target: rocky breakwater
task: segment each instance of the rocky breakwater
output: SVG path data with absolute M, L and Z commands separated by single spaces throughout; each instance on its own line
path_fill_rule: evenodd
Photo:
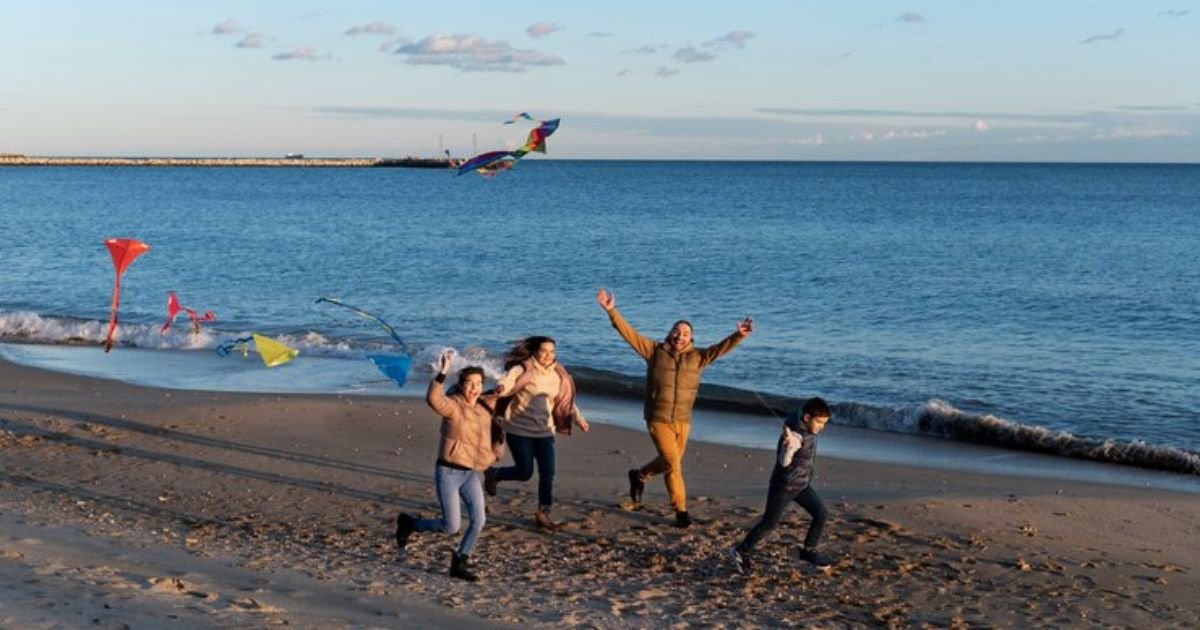
M 449 162 L 420 158 L 318 158 L 296 157 L 271 158 L 219 157 L 35 157 L 20 155 L 0 154 L 0 166 L 145 166 L 174 167 L 314 167 L 356 167 L 405 166 L 428 167 L 436 161 L 445 168 Z

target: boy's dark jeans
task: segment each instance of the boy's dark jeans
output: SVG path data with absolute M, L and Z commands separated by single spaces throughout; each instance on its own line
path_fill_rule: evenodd
M 765 511 L 761 519 L 748 533 L 743 541 L 738 547 L 741 552 L 751 552 L 759 541 L 778 525 L 788 504 L 793 501 L 800 505 L 811 517 L 811 523 L 806 536 L 804 546 L 809 549 L 815 549 L 820 540 L 827 517 L 827 512 L 817 493 L 810 485 L 798 493 L 789 491 L 785 488 L 771 487 L 768 494 Z
M 497 472 L 497 479 L 501 481 L 517 480 L 526 481 L 532 477 L 536 460 L 539 479 L 538 484 L 539 508 L 550 508 L 553 504 L 553 485 L 555 474 L 555 437 L 533 438 L 525 437 L 509 433 L 506 438 L 515 466 L 500 468 Z

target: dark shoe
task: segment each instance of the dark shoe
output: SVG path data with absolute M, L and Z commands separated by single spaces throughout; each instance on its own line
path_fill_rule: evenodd
M 401 550 L 405 549 L 413 532 L 416 530 L 414 519 L 409 514 L 401 513 L 397 518 L 396 541 L 398 546 Z
M 742 575 L 747 575 L 751 573 L 752 569 L 752 563 L 747 553 L 742 551 L 740 547 L 735 547 L 730 550 L 729 555 L 734 562 L 735 570 Z
M 636 469 L 629 469 L 628 475 L 630 486 L 630 495 L 631 501 L 635 504 L 641 504 L 645 486 L 645 484 L 640 477 L 640 472 Z
M 498 471 L 495 467 L 491 467 L 484 471 L 484 489 L 487 495 L 495 497 L 497 495 L 499 479 L 498 478 Z
M 687 511 L 676 511 L 675 526 L 681 528 L 687 528 L 692 525 L 692 521 Z
M 457 553 L 453 553 L 449 575 L 454 578 L 461 579 L 470 582 L 475 582 L 479 580 L 478 576 L 469 570 L 467 556 L 461 556 Z
M 814 549 L 802 548 L 798 554 L 799 558 L 808 562 L 820 568 L 825 568 L 832 565 L 832 561 L 828 558 Z
M 560 526 L 551 519 L 548 514 L 541 510 L 538 510 L 535 514 L 535 522 L 538 528 L 549 533 L 557 532 Z

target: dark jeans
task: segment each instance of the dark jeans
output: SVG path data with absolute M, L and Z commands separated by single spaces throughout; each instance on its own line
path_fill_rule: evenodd
M 790 492 L 784 488 L 771 487 L 768 494 L 765 511 L 761 519 L 748 533 L 738 549 L 747 552 L 752 551 L 756 544 L 767 534 L 777 526 L 788 504 L 793 501 L 800 505 L 811 517 L 811 522 L 804 544 L 806 548 L 815 549 L 820 539 L 827 517 L 827 512 L 815 490 L 809 486 L 798 493 Z
M 555 473 L 555 437 L 533 438 L 525 437 L 509 433 L 506 438 L 515 465 L 498 469 L 496 478 L 500 481 L 514 480 L 527 481 L 532 477 L 536 459 L 539 480 L 538 485 L 539 508 L 548 509 L 553 505 L 553 484 Z

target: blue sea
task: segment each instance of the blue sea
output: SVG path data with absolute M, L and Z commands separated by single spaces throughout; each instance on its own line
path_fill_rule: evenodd
M 876 431 L 972 441 L 1200 475 L 1200 166 L 1172 165 L 574 161 L 531 159 L 492 179 L 421 169 L 0 167 L 0 217 L 6 227 L 0 269 L 0 340 L 5 358 L 70 371 L 84 370 L 148 384 L 199 388 L 384 393 L 391 391 L 362 356 L 401 349 L 372 322 L 314 299 L 332 295 L 392 323 L 414 356 L 416 381 L 443 347 L 497 371 L 499 355 L 510 341 L 533 333 L 557 337 L 560 358 L 567 366 L 605 371 L 633 383 L 645 366 L 618 337 L 593 297 L 599 287 L 610 289 L 627 319 L 649 337 L 661 338 L 676 319 L 692 320 L 698 345 L 714 344 L 747 315 L 757 322 L 752 337 L 705 372 L 705 383 L 796 399 L 819 395 L 835 403 L 835 423 Z M 67 351 L 102 342 L 115 274 L 103 240 L 131 236 L 152 246 L 122 278 L 120 345 L 111 355 Z M 299 359 L 272 372 L 236 356 L 217 359 L 213 347 L 252 331 L 272 335 L 302 351 Z M 196 336 L 183 323 L 161 336 L 168 290 L 186 306 L 218 316 Z M 769 414 L 748 392 L 746 411 Z

